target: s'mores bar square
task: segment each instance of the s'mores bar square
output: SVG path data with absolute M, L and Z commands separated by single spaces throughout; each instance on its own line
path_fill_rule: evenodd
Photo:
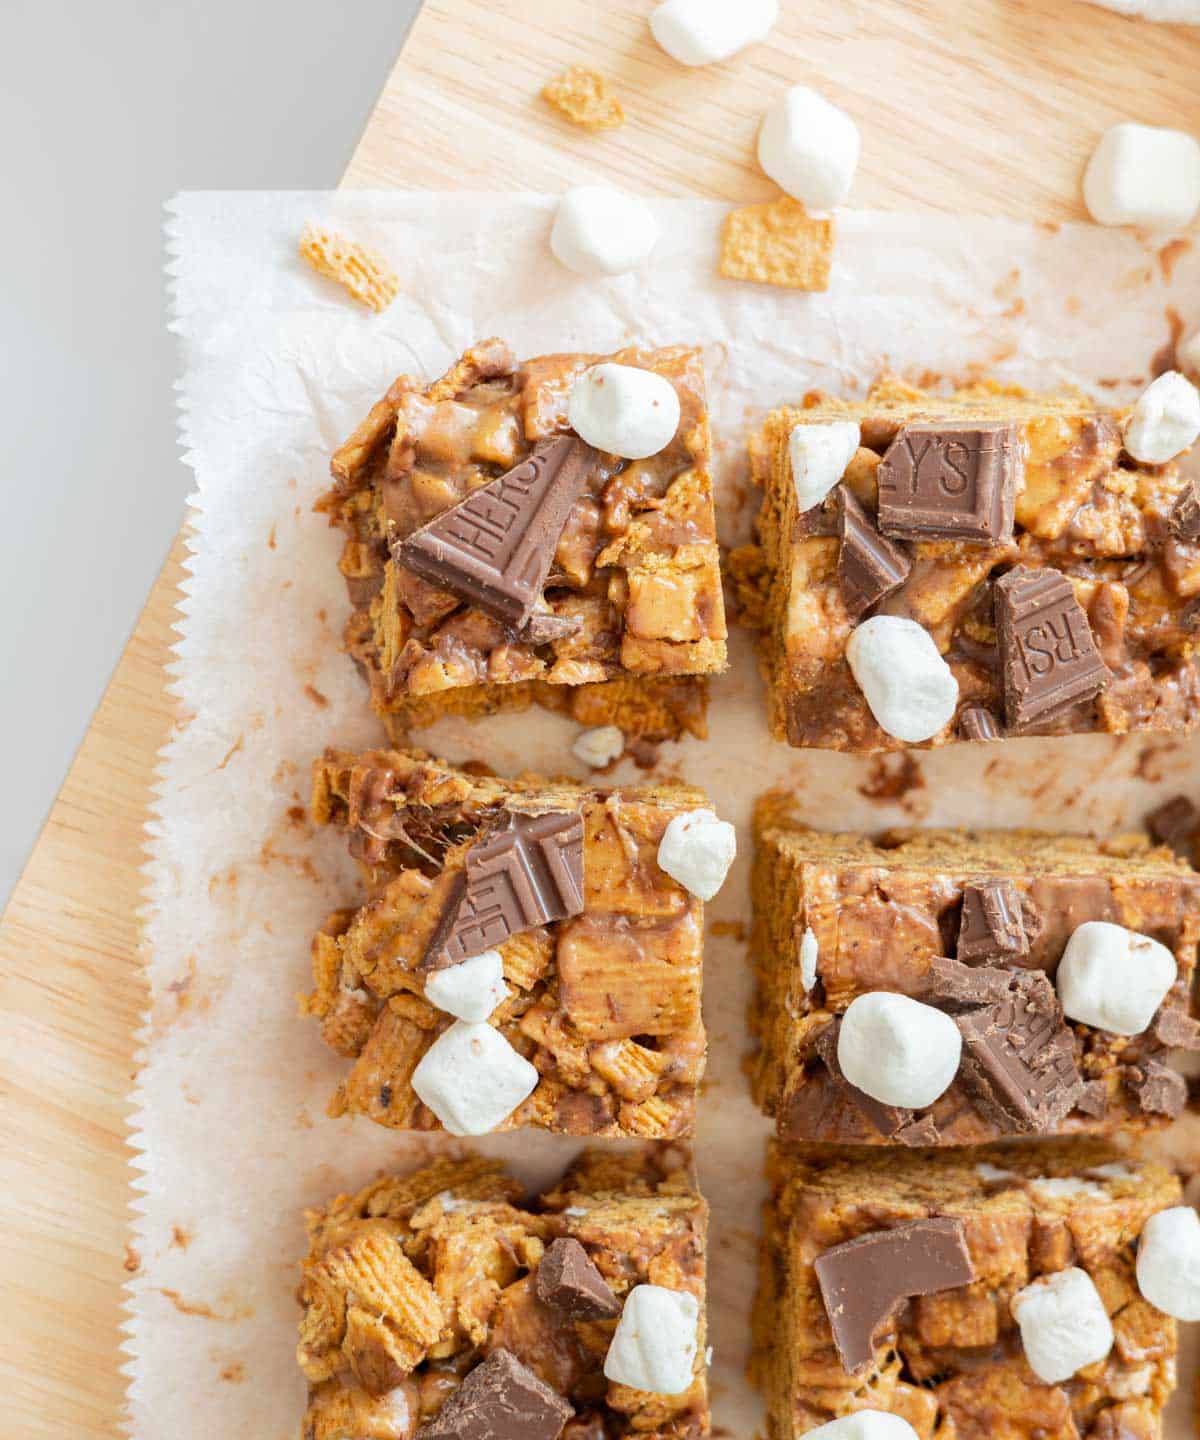
M 797 822 L 791 797 L 772 794 L 756 810 L 753 953 L 758 985 L 751 1020 L 759 1047 L 751 1070 L 755 1097 L 786 1139 L 863 1145 L 952 1146 L 978 1144 L 1017 1136 L 1107 1132 L 1158 1125 L 1179 1114 L 1187 1098 L 1184 1079 L 1166 1064 L 1173 1050 L 1200 1048 L 1192 985 L 1200 927 L 1200 876 L 1176 856 L 1138 836 L 1107 841 L 1029 832 L 899 831 L 874 839 L 812 831 Z
M 494 338 L 472 347 L 433 385 L 401 375 L 331 460 L 334 484 L 318 505 L 346 535 L 340 563 L 353 609 L 345 632 L 348 649 L 370 686 L 371 700 L 394 741 L 447 713 L 475 715 L 537 702 L 590 726 L 617 725 L 627 737 L 654 740 L 705 733 L 705 676 L 726 668 L 726 630 L 715 527 L 704 375 L 699 351 L 682 346 L 623 350 L 610 357 L 559 353 L 519 362 L 506 344 Z
M 1170 1172 L 1096 1140 L 1056 1140 L 1033 1146 L 1002 1146 L 962 1152 L 885 1153 L 772 1145 L 751 1373 L 766 1397 L 768 1440 L 791 1440 L 829 1423 L 824 1440 L 922 1440 L 950 1436 L 1058 1440 L 1161 1440 L 1163 1409 L 1176 1381 L 1176 1318 L 1200 1313 L 1200 1219 L 1180 1202 L 1180 1184 Z
M 1196 652 L 1200 627 L 1200 501 L 1178 462 L 1196 432 L 1171 420 L 1170 398 L 1151 387 L 1131 410 L 1102 410 L 1081 396 L 1042 397 L 986 383 L 942 397 L 887 378 L 856 404 L 817 393 L 771 413 L 751 445 L 754 471 L 764 491 L 756 545 L 734 554 L 744 611 L 762 622 L 761 652 L 773 734 L 792 745 L 865 752 L 1017 735 L 1188 729 L 1200 713 Z
M 354 1195 L 342 1195 L 308 1214 L 309 1249 L 299 1293 L 303 1314 L 297 1359 L 309 1385 L 304 1440 L 621 1440 L 702 1440 L 710 1433 L 706 1376 L 705 1300 L 707 1207 L 697 1191 L 687 1155 L 671 1146 L 649 1146 L 632 1153 L 586 1151 L 552 1189 L 531 1200 L 498 1162 L 480 1157 L 440 1161 L 411 1175 L 381 1178 Z
M 704 901 L 716 894 L 734 857 L 734 828 L 708 810 L 703 793 L 679 783 L 601 790 L 527 775 L 511 781 L 452 767 L 420 752 L 391 750 L 356 755 L 331 751 L 314 767 L 313 817 L 343 829 L 366 882 L 366 903 L 334 912 L 312 944 L 315 989 L 305 1004 L 329 1046 L 352 1062 L 331 1112 L 362 1114 L 386 1126 L 474 1135 L 528 1125 L 585 1136 L 665 1138 L 689 1134 L 707 1047 L 701 1009 Z

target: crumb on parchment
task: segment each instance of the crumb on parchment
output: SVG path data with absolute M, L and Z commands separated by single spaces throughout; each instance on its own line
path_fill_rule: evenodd
M 339 283 L 357 300 L 377 312 L 385 310 L 395 297 L 399 286 L 399 278 L 385 259 L 375 252 L 332 232 L 319 228 L 310 222 L 305 227 L 299 240 L 299 252 L 302 258 L 319 273 Z
M 834 231 L 832 218 L 812 218 L 800 203 L 786 196 L 772 202 L 731 210 L 724 222 L 719 270 L 724 277 L 812 291 L 826 290 L 829 280 Z

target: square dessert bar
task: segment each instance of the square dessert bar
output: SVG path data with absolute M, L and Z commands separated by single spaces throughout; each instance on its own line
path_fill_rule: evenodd
M 312 812 L 317 823 L 341 826 L 361 867 L 369 898 L 360 908 L 335 911 L 313 943 L 315 990 L 306 1004 L 330 1046 L 353 1062 L 331 1111 L 363 1114 L 386 1126 L 473 1134 L 528 1125 L 580 1135 L 667 1138 L 689 1133 L 707 1047 L 701 1012 L 703 903 L 659 863 L 669 826 L 672 841 L 716 822 L 697 791 L 675 783 L 604 791 L 527 776 L 512 781 L 456 769 L 420 752 L 329 753 L 315 765 Z
M 1200 925 L 1200 877 L 1166 848 L 1151 848 L 1145 837 L 1121 837 L 1109 842 L 1031 832 L 903 831 L 873 839 L 809 831 L 796 821 L 790 796 L 764 796 L 756 812 L 753 951 L 758 985 L 751 1021 L 759 1045 L 751 1075 L 755 1095 L 783 1138 L 855 1144 L 959 1145 L 984 1143 L 1010 1135 L 1110 1131 L 1130 1125 L 1153 1125 L 1177 1114 L 1185 1102 L 1184 1081 L 1163 1063 L 1173 1047 L 1197 1048 L 1193 982 Z M 952 1017 L 962 1055 L 943 1092 L 929 1104 L 912 1108 L 866 1093 L 844 1075 L 846 1012 L 876 992 L 896 992 Z M 1097 941 L 1120 950 L 1110 971 L 1122 996 L 1137 991 L 1152 965 L 1166 968 L 1144 1011 L 1119 1033 L 1079 1018 L 1087 1007 L 1073 991 L 1065 1001 L 1060 961 L 1072 941 L 1072 972 L 1087 970 L 1091 989 L 1106 961 L 1092 955 Z M 1131 931 L 1148 941 L 1125 954 Z
M 1040 1437 L 1044 1440 L 1159 1440 L 1164 1404 L 1175 1383 L 1176 1323 L 1141 1294 L 1133 1259 L 1149 1217 L 1179 1203 L 1180 1185 L 1169 1172 L 1095 1140 L 1056 1141 L 967 1152 L 883 1153 L 772 1145 L 751 1376 L 766 1394 L 768 1440 L 792 1440 L 819 1425 L 861 1409 L 883 1410 L 909 1421 L 919 1437 Z M 1058 1335 L 1039 1309 L 1061 1303 Z
M 447 713 L 475 715 L 537 702 L 589 725 L 616 724 L 629 736 L 652 740 L 705 733 L 705 675 L 726 668 L 726 632 L 715 527 L 704 376 L 699 351 L 684 347 L 624 350 L 610 357 L 562 353 L 518 363 L 508 346 L 495 338 L 474 346 L 432 386 L 402 375 L 332 459 L 333 486 L 318 504 L 345 533 L 341 564 L 353 610 L 346 631 L 347 647 L 370 685 L 372 703 L 394 739 Z M 672 440 L 649 458 L 630 461 L 596 451 L 573 434 L 567 416 L 573 383 L 601 359 L 652 372 L 671 383 L 679 399 L 680 419 Z
M 707 1206 L 697 1192 L 686 1154 L 665 1145 L 631 1153 L 585 1152 L 550 1191 L 531 1201 L 497 1162 L 479 1157 L 441 1161 L 408 1176 L 385 1178 L 308 1213 L 309 1251 L 298 1296 L 304 1307 L 297 1358 L 309 1385 L 304 1440 L 480 1440 L 611 1440 L 634 1435 L 650 1440 L 699 1440 L 709 1434 L 705 1352 L 705 1261 Z M 628 1329 L 652 1308 L 657 1317 L 654 1373 L 643 1374 L 628 1349 Z
M 762 625 L 761 652 L 773 734 L 793 745 L 864 752 L 898 748 L 909 737 L 884 729 L 850 665 L 847 648 L 856 629 L 878 616 L 900 617 L 922 628 L 915 633 L 951 694 L 919 737 L 932 745 L 1008 735 L 1186 729 L 1200 712 L 1196 649 L 1200 633 L 1200 532 L 1178 464 L 1140 465 L 1122 449 L 1122 412 L 1102 412 L 1080 397 L 1044 398 L 988 384 L 937 397 L 888 377 L 859 404 L 817 394 L 771 413 L 752 445 L 752 463 L 765 495 L 758 521 L 759 544 L 733 557 L 745 610 Z M 811 426 L 846 446 L 847 464 L 820 457 L 843 476 L 825 500 L 801 511 L 792 453 L 797 429 L 802 456 L 816 443 Z

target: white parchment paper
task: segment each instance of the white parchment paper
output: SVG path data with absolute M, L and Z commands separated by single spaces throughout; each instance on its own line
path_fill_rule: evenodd
M 436 375 L 472 340 L 500 333 L 522 354 L 686 341 L 705 346 L 717 449 L 722 539 L 744 539 L 754 507 L 745 482 L 744 434 L 765 409 L 815 386 L 856 393 L 881 369 L 956 379 L 988 373 L 1042 387 L 1075 383 L 1121 399 L 1147 379 L 1175 325 L 1200 321 L 1200 258 L 1188 247 L 1104 230 L 898 214 L 841 214 L 831 290 L 816 296 L 718 280 L 714 266 L 723 206 L 701 201 L 655 201 L 664 238 L 643 272 L 597 283 L 567 275 L 548 255 L 551 198 L 349 192 L 337 194 L 191 194 L 172 202 L 168 223 L 173 327 L 182 339 L 181 444 L 196 476 L 189 569 L 172 672 L 181 720 L 164 754 L 149 843 L 146 943 L 152 1005 L 138 1090 L 138 1174 L 129 1331 L 132 1433 L 140 1440 L 271 1440 L 296 1435 L 304 1391 L 293 1357 L 302 1208 L 454 1142 L 394 1135 L 365 1121 L 325 1119 L 324 1106 L 343 1068 L 295 1008 L 308 983 L 308 938 L 329 910 L 357 893 L 338 837 L 313 834 L 304 814 L 310 760 L 328 743 L 357 747 L 380 739 L 362 684 L 338 646 L 347 604 L 336 566 L 340 541 L 310 509 L 325 483 L 328 455 L 398 372 Z M 1102 831 L 1136 821 L 1155 800 L 1187 786 L 1198 747 L 1152 739 L 1031 741 L 918 755 L 914 766 L 791 750 L 770 741 L 747 636 L 734 631 L 732 671 L 713 685 L 709 741 L 663 747 L 658 770 L 700 783 L 740 829 L 741 857 L 711 912 L 704 1001 L 712 1049 L 696 1145 L 702 1181 L 713 1207 L 710 1266 L 715 1421 L 727 1436 L 752 1436 L 761 1412 L 744 1379 L 765 1124 L 753 1111 L 740 1068 L 745 1039 L 748 818 L 755 793 L 783 781 L 800 789 L 813 823 L 874 828 L 897 821 L 1020 824 Z M 419 738 L 451 759 L 482 757 L 504 773 L 526 767 L 579 774 L 569 722 L 537 712 L 475 723 L 445 722 Z M 319 218 L 387 253 L 402 276 L 401 294 L 383 317 L 362 311 L 296 259 L 296 237 L 306 219 Z M 575 1145 L 559 1138 L 519 1133 L 481 1142 L 533 1181 L 555 1173 Z M 628 763 L 613 778 L 638 779 Z

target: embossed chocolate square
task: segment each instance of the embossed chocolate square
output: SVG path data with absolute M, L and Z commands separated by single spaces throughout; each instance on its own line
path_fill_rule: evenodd
M 1192 983 L 1200 937 L 1200 877 L 1166 846 L 1020 831 L 973 832 L 946 830 L 891 832 L 881 844 L 865 836 L 810 831 L 801 823 L 802 801 L 779 792 L 763 798 L 756 810 L 752 950 L 757 986 L 750 1022 L 758 1044 L 750 1072 L 754 1097 L 786 1140 L 897 1147 L 977 1144 L 1035 1135 L 1104 1134 L 1159 1127 L 1177 1113 L 1184 1097 L 1166 1065 L 1175 1051 L 1200 1047 Z M 1059 971 L 1072 936 L 1097 920 L 1111 933 L 1150 937 L 1168 950 L 1176 968 L 1133 1037 L 1082 1019 L 1059 993 Z M 859 1002 L 881 994 L 900 995 L 939 1012 L 954 1053 L 932 1096 L 910 1105 L 872 1078 L 841 1043 L 845 1018 Z
M 331 1111 L 362 1115 L 390 1127 L 477 1134 L 526 1126 L 590 1136 L 668 1138 L 690 1133 L 707 1048 L 701 1011 L 704 903 L 659 865 L 659 851 L 670 823 L 708 805 L 702 792 L 679 784 L 644 785 L 609 791 L 527 776 L 512 782 L 455 768 L 419 751 L 384 750 L 355 754 L 331 751 L 314 766 L 312 817 L 343 831 L 367 886 L 366 903 L 334 912 L 313 941 L 314 990 L 305 1004 L 328 1044 L 349 1063 Z
M 345 535 L 340 565 L 352 609 L 345 631 L 345 645 L 369 685 L 372 704 L 396 742 L 447 713 L 477 715 L 540 703 L 591 726 L 616 724 L 629 739 L 655 741 L 705 733 L 706 679 L 726 668 L 726 628 L 716 535 L 705 380 L 699 351 L 684 346 L 623 350 L 613 356 L 558 354 L 519 361 L 501 340 L 475 344 L 432 385 L 407 375 L 398 378 L 331 460 L 334 484 L 317 505 Z M 585 369 L 603 360 L 652 371 L 670 383 L 679 401 L 679 425 L 662 450 L 637 462 L 599 453 L 571 431 L 568 414 L 572 386 Z
M 741 613 L 761 628 L 759 650 L 773 735 L 794 746 L 872 752 L 1028 735 L 1189 730 L 1200 715 L 1200 630 L 1194 586 L 1200 491 L 1184 475 L 1183 457 L 1159 467 L 1141 467 L 1122 447 L 1124 411 L 1091 405 L 1079 397 L 1029 394 L 990 383 L 936 395 L 885 376 L 859 401 L 814 392 L 770 413 L 750 444 L 751 474 L 763 491 L 755 542 L 731 553 L 730 568 Z M 1041 587 L 1006 578 L 1019 572 L 1037 572 Z
M 1055 1139 L 1037 1144 L 935 1152 L 870 1153 L 774 1142 L 770 1147 L 760 1282 L 753 1315 L 751 1377 L 763 1392 L 769 1440 L 795 1440 L 829 1421 L 853 1418 L 861 1402 L 909 1423 L 918 1437 L 1006 1435 L 1109 1440 L 1118 1433 L 1146 1440 L 1162 1435 L 1163 1410 L 1175 1384 L 1176 1322 L 1141 1294 L 1135 1269 L 1136 1249 L 1151 1217 L 1180 1204 L 1180 1182 L 1168 1168 L 1096 1139 Z M 1067 1269 L 1111 1324 L 1099 1361 L 1057 1380 L 1041 1378 L 1012 1302 L 1017 1294 Z

